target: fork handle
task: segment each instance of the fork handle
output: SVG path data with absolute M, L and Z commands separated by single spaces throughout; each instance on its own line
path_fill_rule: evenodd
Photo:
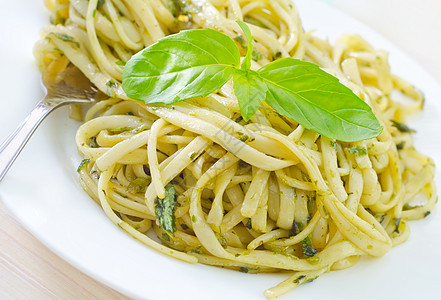
M 16 129 L 6 140 L 0 147 L 0 181 L 1 181 L 19 154 L 29 139 L 36 129 L 47 115 L 56 107 L 47 105 L 41 100 L 36 106 L 20 125 Z

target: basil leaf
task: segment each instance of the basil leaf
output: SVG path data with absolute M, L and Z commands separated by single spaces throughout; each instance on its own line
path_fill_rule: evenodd
M 250 30 L 246 23 L 243 22 L 239 20 L 235 21 L 241 28 L 244 33 L 247 40 L 247 52 L 245 57 L 242 63 L 241 68 L 243 70 L 249 70 L 251 65 L 251 60 L 253 52 L 252 53 L 253 48 L 252 43 L 253 36 L 252 38 Z
M 122 74 L 122 87 L 129 98 L 145 101 L 147 103 L 162 103 L 169 104 L 195 97 L 204 97 L 221 87 L 231 78 L 235 70 L 240 64 L 240 53 L 232 39 L 221 33 L 211 29 L 202 30 L 187 30 L 164 38 L 133 56 L 127 63 Z
M 237 70 L 233 76 L 233 84 L 234 92 L 238 100 L 239 105 L 242 116 L 245 121 L 249 121 L 252 116 L 256 113 L 261 103 L 266 97 L 267 88 L 265 84 L 255 71 L 249 71 Z
M 290 58 L 283 58 L 267 65 L 258 70 L 259 75 L 263 78 L 268 88 L 266 102 L 279 113 L 298 122 L 307 129 L 311 129 L 328 138 L 349 142 L 364 140 L 378 136 L 383 130 L 368 104 L 355 95 L 351 90 L 340 83 L 338 79 L 322 70 L 314 64 Z

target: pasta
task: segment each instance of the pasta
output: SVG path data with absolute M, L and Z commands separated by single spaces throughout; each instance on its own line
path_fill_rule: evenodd
M 386 52 L 374 48 L 358 35 L 344 35 L 333 44 L 304 31 L 296 8 L 290 0 L 209 0 L 174 1 L 164 0 L 47 0 L 46 4 L 52 13 L 52 24 L 43 29 L 44 38 L 36 45 L 35 54 L 43 73 L 57 74 L 73 63 L 105 96 L 88 110 L 76 136 L 77 147 L 84 158 L 78 170 L 83 188 L 101 207 L 113 223 L 144 244 L 169 256 L 192 263 L 198 262 L 252 273 L 289 271 L 288 279 L 265 291 L 266 297 L 275 297 L 326 272 L 351 267 L 361 255 L 382 256 L 392 247 L 405 241 L 409 235 L 408 221 L 426 217 L 437 202 L 434 180 L 434 162 L 414 148 L 410 129 L 404 124 L 407 116 L 423 109 L 423 94 L 405 80 L 391 73 Z M 254 41 L 252 68 L 256 69 L 278 58 L 291 57 L 315 63 L 338 79 L 371 107 L 384 129 L 377 138 L 351 143 L 328 139 L 275 112 L 264 103 L 248 123 L 242 119 L 231 82 L 206 98 L 197 98 L 167 106 L 146 104 L 128 99 L 121 87 L 121 74 L 125 63 L 137 52 L 166 36 L 189 28 L 214 28 L 233 38 L 244 56 L 246 49 L 243 36 L 235 30 L 235 20 L 243 20 L 250 26 Z M 169 208 L 160 201 L 169 197 L 176 202 L 170 217 L 176 232 L 171 233 L 162 226 L 161 214 Z M 156 240 L 147 235 L 148 231 L 155 231 Z M 396 100 L 399 96 L 408 98 L 406 102 Z

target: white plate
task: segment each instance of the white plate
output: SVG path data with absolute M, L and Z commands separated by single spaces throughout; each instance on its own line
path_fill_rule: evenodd
M 81 159 L 74 146 L 74 133 L 79 124 L 68 119 L 66 110 L 61 109 L 49 117 L 33 137 L 0 186 L 0 198 L 25 226 L 46 245 L 62 257 L 91 276 L 128 295 L 139 298 L 168 299 L 175 297 L 182 299 L 263 299 L 263 290 L 272 286 L 284 279 L 284 275 L 246 274 L 197 264 L 192 265 L 171 259 L 152 250 L 129 237 L 110 222 L 101 210 L 80 188 L 75 170 Z M 387 298 L 392 299 L 428 296 L 433 299 L 440 292 L 439 279 L 441 275 L 440 237 L 441 217 L 436 208 L 428 218 L 411 223 L 411 235 L 406 243 L 393 249 L 382 258 L 361 260 L 355 267 L 342 271 L 325 274 L 312 283 L 300 287 L 281 298 L 317 299 L 324 296 L 343 299 Z M 27 114 L 42 94 L 39 82 L 39 74 L 32 57 L 32 46 L 38 38 L 38 30 L 48 22 L 48 16 L 41 1 L 30 0 L 14 1 L 1 0 L 0 5 L 1 16 L 0 23 L 2 45 L 0 49 L 1 82 L 0 115 L 0 141 L 4 139 Z M 412 119 L 412 126 L 419 131 L 415 136 L 417 147 L 435 159 L 437 165 L 441 167 L 441 105 L 439 101 L 441 89 L 425 72 L 393 45 L 355 20 L 325 5 L 310 0 L 300 2 L 298 6 L 306 29 L 318 28 L 317 34 L 333 38 L 345 32 L 359 33 L 379 48 L 387 49 L 391 54 L 391 61 L 394 72 L 408 79 L 425 92 L 426 104 L 423 114 Z

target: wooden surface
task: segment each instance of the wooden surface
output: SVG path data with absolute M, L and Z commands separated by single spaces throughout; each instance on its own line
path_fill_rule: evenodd
M 16 220 L 0 201 L 0 299 L 126 299 L 128 298 L 84 274 L 57 256 L 35 238 L 20 224 Z M 441 24 L 441 20 L 438 16 L 441 11 L 441 3 L 437 0 L 422 0 L 416 14 L 411 8 L 415 4 L 410 0 L 395 0 L 388 2 L 388 9 L 378 10 L 384 4 L 383 0 L 360 0 L 355 3 L 351 0 L 321 0 L 330 3 L 368 24 L 395 43 L 409 54 L 437 79 L 441 83 L 441 60 L 438 55 L 441 51 L 441 36 L 439 31 Z M 421 42 L 431 40 L 431 47 L 423 47 Z M 412 18 L 402 18 L 402 16 L 412 14 Z M 395 26 L 387 26 L 392 22 Z
M 4 205 L 0 201 L 0 299 L 122 299 L 128 298 L 91 278 L 70 265 L 52 252 L 34 237 L 19 223 L 14 218 Z

